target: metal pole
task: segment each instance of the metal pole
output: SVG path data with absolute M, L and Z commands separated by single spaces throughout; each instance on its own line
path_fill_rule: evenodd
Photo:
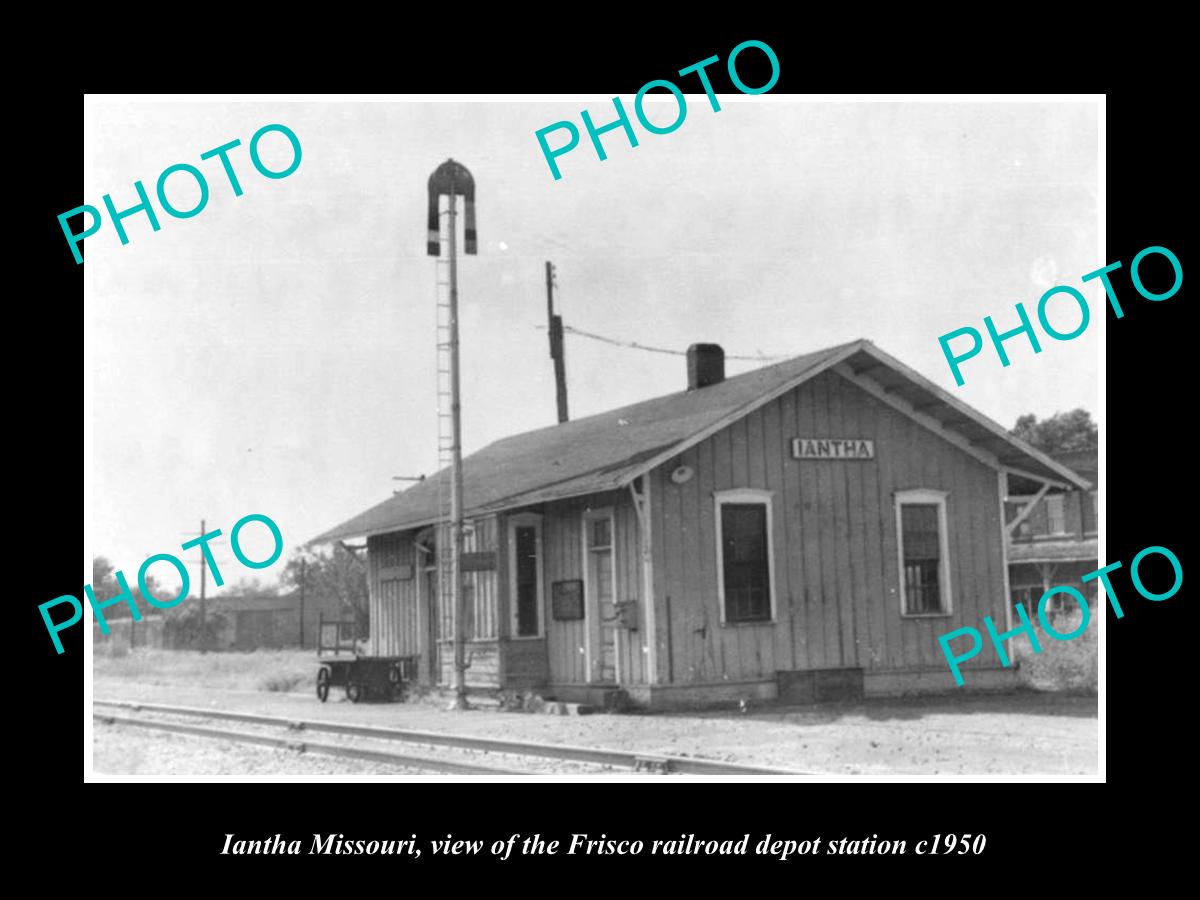
M 460 565 L 463 548 L 463 495 L 461 441 L 461 421 L 457 287 L 456 195 L 453 183 L 449 192 L 448 241 L 449 271 L 449 311 L 451 372 L 452 452 L 451 504 L 453 555 L 450 567 L 451 571 L 453 606 L 455 615 L 454 630 L 455 672 L 455 708 L 463 709 L 467 707 L 465 676 L 465 620 Z
M 207 634 L 206 597 L 206 557 L 201 547 L 201 578 L 200 601 L 200 649 L 203 654 L 208 648 Z M 200 532 L 201 538 L 206 533 L 205 522 L 202 518 Z

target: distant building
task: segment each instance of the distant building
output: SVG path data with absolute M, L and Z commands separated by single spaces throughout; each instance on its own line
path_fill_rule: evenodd
M 1053 586 L 1070 585 L 1081 591 L 1091 604 L 1096 598 L 1097 581 L 1081 582 L 1081 576 L 1099 568 L 1097 545 L 1098 515 L 1098 470 L 1097 447 L 1090 448 L 1056 455 L 1055 459 L 1078 474 L 1090 484 L 1087 489 L 1080 487 L 1041 496 L 1010 533 L 1009 564 L 1012 602 L 1022 602 L 1031 613 L 1035 612 L 1043 593 Z M 1016 491 L 1006 500 L 1006 522 L 1011 526 L 1037 495 L 1036 483 L 1011 479 L 1010 488 Z M 1052 609 L 1073 606 L 1069 598 L 1057 596 L 1051 600 Z
M 319 622 L 322 614 L 326 620 L 337 619 L 341 610 L 337 601 L 319 601 L 310 591 L 304 598 L 298 590 L 282 594 L 245 596 L 223 594 L 207 600 L 210 613 L 220 613 L 225 619 L 225 625 L 215 637 L 213 649 L 222 650 L 250 651 L 258 649 L 313 648 L 317 646 Z M 188 603 L 198 603 L 198 599 L 190 598 Z
M 747 699 L 803 700 L 955 688 L 937 637 L 964 626 L 980 629 L 984 616 L 1011 627 L 1004 500 L 1015 482 L 1053 490 L 1087 489 L 1088 482 L 870 343 L 860 339 L 725 379 L 723 351 L 714 344 L 689 348 L 686 390 L 493 442 L 464 460 L 466 677 L 468 685 L 488 689 L 533 689 L 555 699 L 662 707 Z M 449 534 L 441 499 L 449 474 L 446 469 L 317 537 L 314 542 L 368 538 L 371 655 L 416 657 L 421 682 L 453 683 L 454 596 L 445 565 Z M 1015 686 L 1016 678 L 986 641 L 983 652 L 965 664 L 971 689 Z

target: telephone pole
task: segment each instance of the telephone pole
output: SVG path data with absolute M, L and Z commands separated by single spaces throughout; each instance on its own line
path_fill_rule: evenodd
M 550 261 L 546 261 L 546 284 L 548 308 L 548 319 L 550 350 L 550 355 L 554 362 L 558 423 L 568 422 L 567 388 L 566 384 L 562 317 L 554 313 L 553 289 L 554 285 L 554 266 Z
M 302 556 L 300 566 L 301 571 L 300 576 L 299 622 L 299 645 L 302 650 L 304 647 L 304 620 L 305 598 L 306 574 L 307 558 Z
M 197 548 L 200 554 L 200 601 L 199 606 L 200 630 L 198 644 L 201 653 L 206 653 L 211 643 L 208 638 L 207 593 L 207 578 L 208 556 L 205 550 L 205 546 L 223 545 L 225 540 L 212 540 L 198 544 Z M 219 560 L 214 558 L 212 562 L 214 567 L 218 588 L 221 584 L 219 565 L 224 564 L 229 561 L 223 559 Z M 201 518 L 199 537 L 203 538 L 206 534 L 206 520 Z M 191 537 L 196 537 L 191 532 L 182 532 L 181 534 Z M 147 630 L 148 637 L 151 632 Z M 189 560 L 188 565 L 192 564 Z
M 200 605 L 200 649 L 202 654 L 207 652 L 208 646 L 207 634 L 206 595 L 206 583 L 207 565 L 206 554 L 201 550 Z M 202 519 L 200 525 L 200 536 L 206 535 L 205 519 Z

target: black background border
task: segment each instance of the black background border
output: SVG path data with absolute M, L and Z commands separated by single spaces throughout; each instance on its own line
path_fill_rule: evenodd
M 10 476 L 19 496 L 21 558 L 15 599 L 24 625 L 21 675 L 11 672 L 10 692 L 19 698 L 37 799 L 29 811 L 40 834 L 88 833 L 120 853 L 187 863 L 215 858 L 226 834 L 297 837 L 334 831 L 357 837 L 457 834 L 489 840 L 517 833 L 561 837 L 572 832 L 647 839 L 695 832 L 706 837 L 842 835 L 914 839 L 946 832 L 989 834 L 984 863 L 993 874 L 1051 835 L 1103 834 L 1115 809 L 1088 784 L 690 785 L 646 791 L 642 785 L 305 784 L 172 786 L 82 784 L 82 628 L 64 634 L 67 653 L 55 656 L 36 608 L 44 600 L 81 589 L 66 515 L 79 497 L 79 319 L 69 311 L 82 296 L 82 267 L 75 265 L 54 217 L 84 202 L 78 182 L 83 93 L 59 88 L 24 100 L 26 121 L 36 123 L 38 140 L 23 165 L 33 169 L 18 187 L 29 192 L 17 242 L 41 263 L 22 283 L 10 353 L 14 432 L 9 441 L 20 468 Z M 1160 87 L 1107 93 L 1107 258 L 1125 263 L 1113 278 L 1127 314 L 1120 321 L 1107 312 L 1106 561 L 1126 563 L 1113 579 L 1127 613 L 1121 621 L 1107 614 L 1107 778 L 1123 808 L 1141 806 L 1180 777 L 1185 726 L 1186 586 L 1169 601 L 1154 604 L 1135 595 L 1128 579 L 1128 562 L 1152 543 L 1171 548 L 1189 571 L 1183 521 L 1190 446 L 1187 377 L 1186 286 L 1168 302 L 1150 303 L 1137 296 L 1128 280 L 1128 262 L 1144 246 L 1166 245 L 1188 270 L 1183 224 L 1185 185 L 1195 182 L 1174 129 L 1182 104 Z M 812 35 L 752 27 L 727 37 L 714 27 L 710 34 L 624 36 L 617 53 L 609 36 L 588 45 L 572 33 L 570 52 L 478 44 L 459 56 L 472 62 L 434 76 L 432 48 L 366 57 L 332 84 L 316 66 L 259 81 L 272 91 L 378 90 L 632 95 L 642 83 L 755 37 L 772 45 L 781 61 L 781 79 L 771 93 L 892 89 L 973 92 L 1017 88 L 944 73 L 921 84 L 822 70 L 811 61 Z M 521 867 L 652 864 L 664 874 L 743 871 L 767 859 L 562 858 L 455 861 L 454 873 Z M 402 873 L 406 861 L 360 857 L 275 859 L 223 857 L 213 873 L 232 866 L 342 882 L 377 873 Z M 209 72 L 155 89 L 194 92 L 247 88 Z M 1028 83 L 1025 90 L 1104 90 L 1113 78 L 1074 73 L 1075 84 Z M 855 857 L 855 869 L 918 865 L 919 859 Z M 939 857 L 931 877 L 962 864 L 973 857 Z M 90 91 L 129 90 L 119 79 L 99 77 Z M 835 865 L 828 857 L 807 857 L 788 866 Z M 762 83 L 749 65 L 742 75 L 749 84 Z M 714 66 L 716 90 L 730 90 Z M 104 427 L 144 428 L 135 420 Z

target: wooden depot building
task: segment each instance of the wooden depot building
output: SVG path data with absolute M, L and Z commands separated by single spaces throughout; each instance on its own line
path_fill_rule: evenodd
M 960 626 L 982 627 L 983 616 L 1012 627 L 1004 510 L 1010 475 L 1058 491 L 1091 485 L 864 339 L 725 379 L 721 347 L 695 344 L 687 353 L 687 390 L 497 441 L 464 459 L 466 652 L 468 687 L 535 691 L 558 700 L 663 707 L 745 699 L 799 701 L 861 695 L 956 689 L 936 637 Z M 453 683 L 453 603 L 437 559 L 449 542 L 440 496 L 449 472 L 444 470 L 319 536 L 314 542 L 366 537 L 369 557 L 370 654 L 416 656 L 422 682 Z M 1014 680 L 986 640 L 984 651 L 964 666 L 969 688 L 1009 686 Z

